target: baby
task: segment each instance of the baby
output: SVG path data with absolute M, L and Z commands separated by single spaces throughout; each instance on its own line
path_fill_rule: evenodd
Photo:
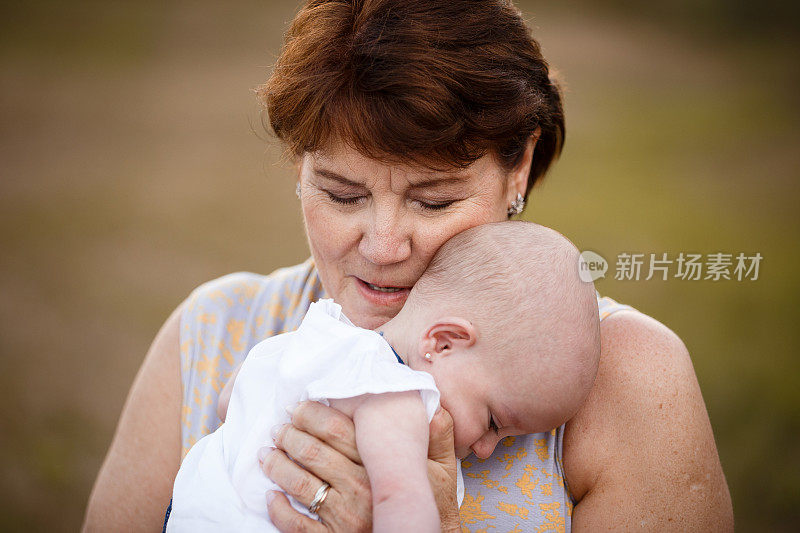
M 266 511 L 265 492 L 279 489 L 259 470 L 257 451 L 270 442 L 271 427 L 290 421 L 285 409 L 305 399 L 325 402 L 353 418 L 359 453 L 369 476 L 373 500 L 373 526 L 377 531 L 440 531 L 440 520 L 427 475 L 428 425 L 440 403 L 453 417 L 456 456 L 461 459 L 473 452 L 480 458 L 488 457 L 503 437 L 548 431 L 563 424 L 577 411 L 594 383 L 600 350 L 598 314 L 594 287 L 578 278 L 579 252 L 558 232 L 532 223 L 516 221 L 481 225 L 460 233 L 444 244 L 413 288 L 401 312 L 374 332 L 353 326 L 331 299 L 313 304 L 297 331 L 266 339 L 251 350 L 236 376 L 224 425 L 201 440 L 187 453 L 176 478 L 167 531 L 274 531 Z M 314 516 L 302 505 L 290 498 L 297 511 Z M 228 398 L 220 396 L 220 408 L 224 412 Z

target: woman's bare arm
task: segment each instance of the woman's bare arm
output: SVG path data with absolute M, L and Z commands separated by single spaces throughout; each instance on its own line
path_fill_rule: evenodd
M 706 409 L 688 352 L 679 338 L 665 326 L 642 314 L 624 310 L 603 321 L 601 327 L 602 354 L 596 383 L 586 403 L 567 427 L 564 446 L 564 463 L 568 485 L 577 501 L 572 518 L 573 531 L 626 530 L 669 531 L 730 531 L 734 528 L 731 500 L 719 459 Z
M 163 525 L 164 514 L 170 500 L 174 478 L 179 467 L 181 446 L 180 433 L 181 388 L 179 368 L 179 330 L 182 307 L 178 307 L 172 314 L 159 332 L 150 348 L 131 389 L 121 415 L 115 435 L 90 497 L 83 531 L 159 531 Z

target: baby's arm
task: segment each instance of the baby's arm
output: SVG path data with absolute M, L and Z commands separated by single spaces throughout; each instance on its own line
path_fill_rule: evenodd
M 330 401 L 333 407 L 351 416 L 355 426 L 357 448 L 370 480 L 373 506 L 373 530 L 381 532 L 407 531 L 440 532 L 440 520 L 434 497 L 427 475 L 428 425 L 426 412 L 419 391 L 404 392 L 362 396 Z
M 217 413 L 220 420 L 224 422 L 226 418 L 227 411 L 231 397 L 234 383 L 243 363 L 240 363 L 232 373 L 218 397 Z

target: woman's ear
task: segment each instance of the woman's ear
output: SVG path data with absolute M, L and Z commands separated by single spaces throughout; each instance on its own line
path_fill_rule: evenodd
M 533 134 L 529 137 L 522 157 L 517 165 L 509 174 L 508 189 L 508 205 L 516 199 L 518 193 L 525 197 L 527 188 L 534 150 L 539 138 L 541 134 L 541 129 L 537 127 Z
M 431 361 L 435 359 L 470 347 L 477 341 L 477 332 L 473 324 L 467 320 L 457 317 L 448 317 L 438 320 L 425 331 L 420 344 L 421 354 L 425 359 Z M 430 359 L 427 354 L 431 355 Z

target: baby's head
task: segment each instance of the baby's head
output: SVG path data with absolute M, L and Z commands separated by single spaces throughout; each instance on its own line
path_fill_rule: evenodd
M 547 431 L 569 420 L 582 404 L 594 382 L 600 351 L 599 323 L 594 285 L 581 281 L 578 275 L 579 252 L 568 240 L 553 230 L 530 222 L 514 221 L 480 225 L 457 235 L 444 244 L 414 288 L 401 312 L 392 321 L 391 330 L 400 326 L 406 336 L 401 342 L 410 367 L 432 373 L 441 392 L 441 402 L 454 418 L 456 453 L 461 458 L 473 451 L 480 457 L 488 457 L 502 437 Z

